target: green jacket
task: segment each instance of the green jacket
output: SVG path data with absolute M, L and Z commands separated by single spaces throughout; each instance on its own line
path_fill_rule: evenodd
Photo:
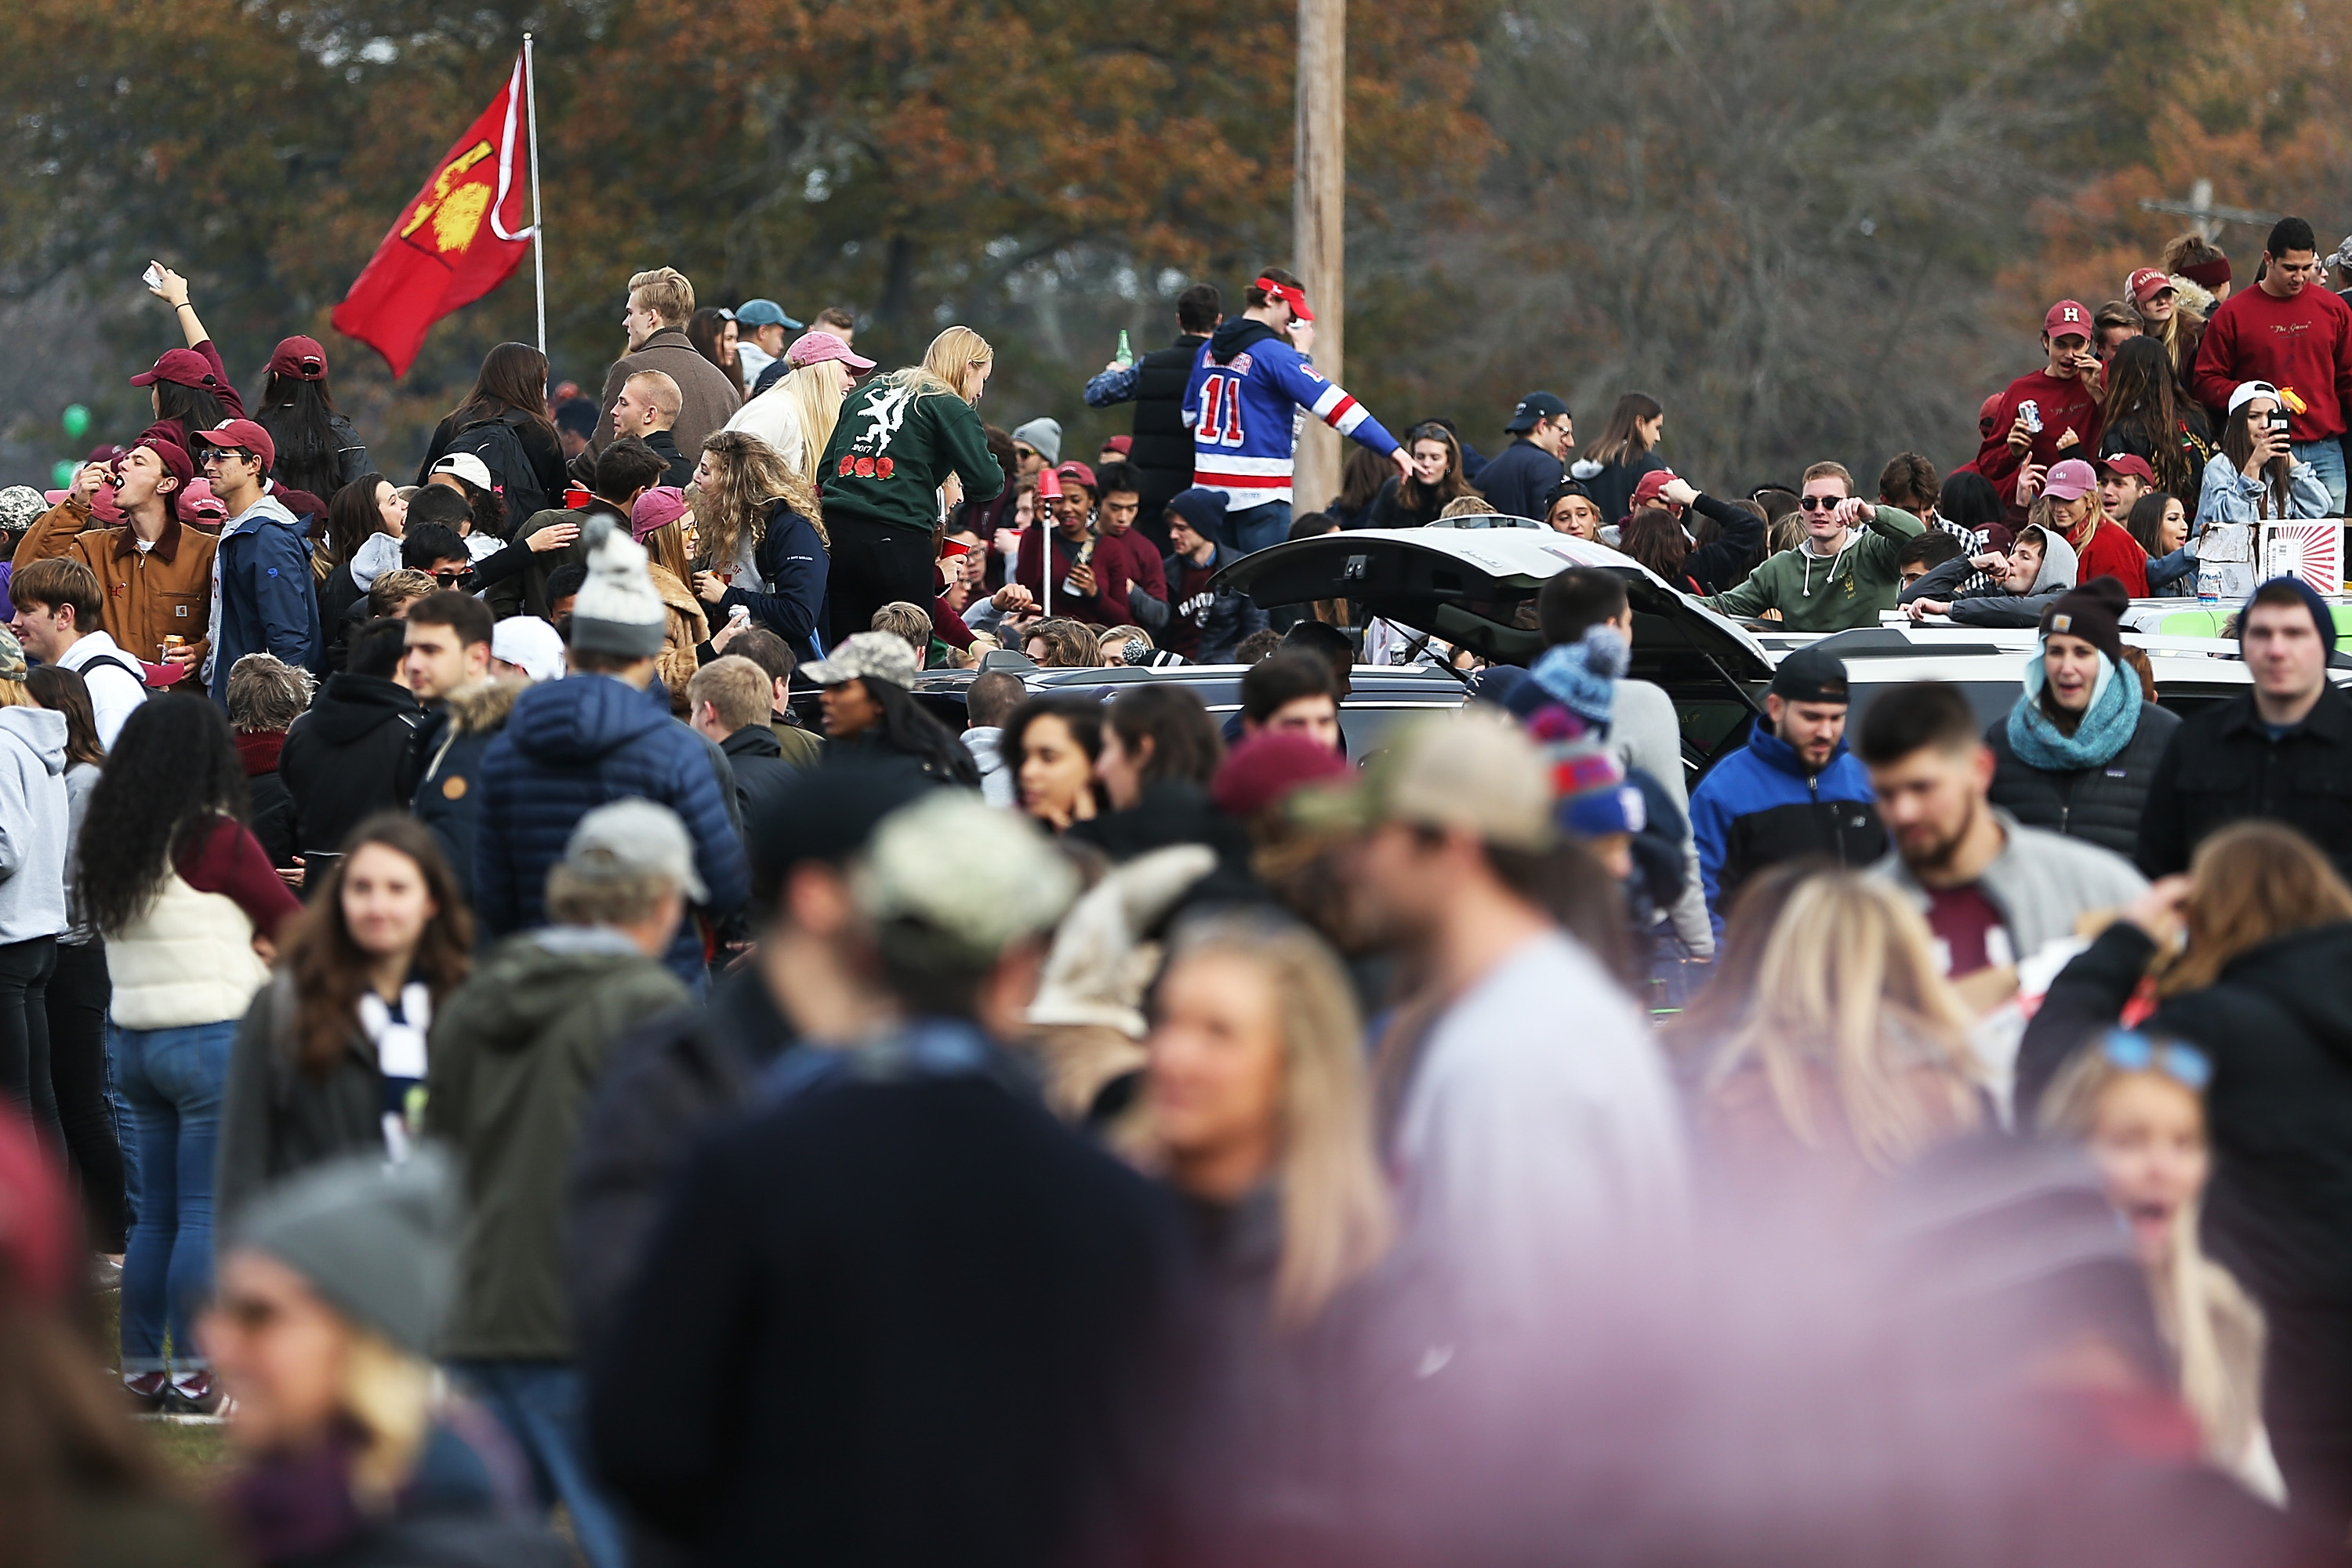
M 607 928 L 551 927 L 520 933 L 503 942 L 439 1009 L 429 1034 L 425 1131 L 453 1150 L 466 1176 L 468 1207 L 460 1254 L 458 1296 L 443 1336 L 442 1354 L 457 1359 L 566 1360 L 575 1354 L 562 1281 L 564 1188 L 579 1121 L 615 1039 L 636 1023 L 689 1001 L 685 988 L 663 965 Z
M 959 396 L 942 394 L 919 395 L 893 376 L 877 378 L 851 395 L 844 405 L 819 470 L 824 513 L 851 512 L 885 524 L 929 532 L 940 517 L 936 490 L 951 472 L 961 478 L 966 501 L 984 500 L 998 494 L 1004 485 L 1004 473 L 988 448 L 982 421 L 974 409 Z
M 1924 523 L 1907 512 L 1881 505 L 1866 529 L 1857 531 L 1839 555 L 1827 561 L 1811 554 L 1803 543 L 1769 557 L 1743 583 L 1727 592 L 1700 601 L 1727 616 L 1754 618 L 1769 608 L 1780 611 L 1781 626 L 1790 630 L 1832 632 L 1876 624 L 1879 614 L 1895 607 L 1900 583 L 1895 561 L 1906 541 L 1924 531 Z

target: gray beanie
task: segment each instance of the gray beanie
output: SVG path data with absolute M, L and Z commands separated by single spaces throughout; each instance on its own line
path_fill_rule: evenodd
M 1058 463 L 1063 437 L 1062 426 L 1053 418 L 1040 416 L 1018 426 L 1010 433 L 1013 440 L 1029 445 L 1042 456 L 1048 467 Z
M 574 649 L 637 658 L 657 657 L 663 648 L 668 612 L 649 577 L 646 551 L 607 515 L 591 518 L 583 535 L 587 547 L 587 575 L 573 602 L 571 645 Z
M 380 1155 L 344 1158 L 312 1167 L 278 1184 L 255 1200 L 237 1223 L 231 1238 L 234 1246 L 264 1252 L 303 1277 L 314 1292 L 344 1317 L 416 1355 L 430 1356 L 456 1287 L 456 1245 L 462 1215 L 455 1173 L 440 1152 L 427 1147 L 399 1166 L 386 1169 Z

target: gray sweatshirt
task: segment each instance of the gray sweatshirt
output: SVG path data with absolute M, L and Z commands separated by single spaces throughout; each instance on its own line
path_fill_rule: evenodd
M 63 714 L 36 707 L 0 707 L 0 945 L 59 934 L 67 929 L 65 886 L 69 814 L 65 779 L 67 727 Z

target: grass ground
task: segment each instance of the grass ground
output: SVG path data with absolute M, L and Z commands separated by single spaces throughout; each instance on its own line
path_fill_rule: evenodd
M 140 1421 L 152 1442 L 175 1467 L 194 1477 L 207 1478 L 226 1465 L 228 1455 L 226 1428 L 218 1422 L 197 1422 L 152 1417 Z M 107 1340 L 119 1347 L 121 1298 L 119 1291 L 108 1290 L 99 1298 Z

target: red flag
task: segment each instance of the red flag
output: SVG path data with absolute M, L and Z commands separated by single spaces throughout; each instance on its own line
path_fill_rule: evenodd
M 476 121 L 446 153 L 416 196 L 404 208 L 331 319 L 337 331 L 375 347 L 397 378 L 410 367 L 432 322 L 490 292 L 520 265 L 534 231 L 525 226 L 524 147 L 520 134 L 526 102 L 524 62 L 519 54 L 509 81 Z

